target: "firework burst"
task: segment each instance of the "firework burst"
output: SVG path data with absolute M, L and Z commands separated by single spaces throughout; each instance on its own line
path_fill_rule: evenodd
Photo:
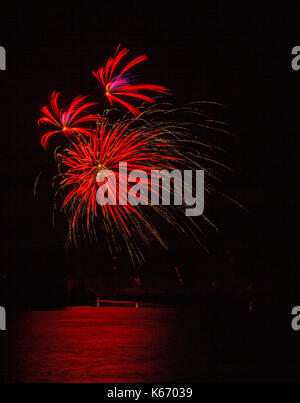
M 74 242 L 78 247 L 80 238 L 86 235 L 91 242 L 96 242 L 108 247 L 113 255 L 128 252 L 134 264 L 142 261 L 144 248 L 156 241 L 166 249 L 167 243 L 160 229 L 161 222 L 165 222 L 177 232 L 190 234 L 197 242 L 201 243 L 201 234 L 200 221 L 194 217 L 186 216 L 184 212 L 184 205 L 170 204 L 166 207 L 163 202 L 156 204 L 142 198 L 151 192 L 149 180 L 140 179 L 139 185 L 141 202 L 133 205 L 128 200 L 130 185 L 124 179 L 125 174 L 120 169 L 120 164 L 125 162 L 127 171 L 143 171 L 147 178 L 155 172 L 178 170 L 205 171 L 205 196 L 217 193 L 215 185 L 219 178 L 219 172 L 227 168 L 214 156 L 218 148 L 197 134 L 203 129 L 221 133 L 228 133 L 221 122 L 213 121 L 202 113 L 198 103 L 178 108 L 157 98 L 151 98 L 142 91 L 151 91 L 164 94 L 171 93 L 165 87 L 149 84 L 132 84 L 128 71 L 148 58 L 144 54 L 134 59 L 119 70 L 119 65 L 129 51 L 118 46 L 115 55 L 109 59 L 105 66 L 93 73 L 103 86 L 107 97 L 111 105 L 116 102 L 126 108 L 127 112 L 121 114 L 114 106 L 98 114 L 89 114 L 88 110 L 96 103 L 86 101 L 86 97 L 79 96 L 74 99 L 67 110 L 59 109 L 58 102 L 59 92 L 53 92 L 50 104 L 51 108 L 43 107 L 42 111 L 44 115 L 37 123 L 53 125 L 56 130 L 45 133 L 40 141 L 45 149 L 49 139 L 53 134 L 62 133 L 67 141 L 66 146 L 60 146 L 55 149 L 55 156 L 58 167 L 58 175 L 54 177 L 55 199 L 59 199 L 68 220 L 69 229 L 67 243 Z M 116 180 L 113 197 L 120 202 L 114 204 L 106 203 L 98 203 L 97 195 L 101 183 L 98 179 L 99 175 L 108 170 L 113 173 Z M 175 192 L 175 185 L 164 188 L 164 184 L 160 182 L 158 191 L 161 202 L 163 192 L 168 193 L 169 200 L 174 200 Z M 124 97 L 144 101 L 137 108 L 122 99 Z M 200 218 L 216 228 L 206 215 L 202 214 Z M 192 184 L 191 194 L 195 190 Z
M 127 48 L 121 50 L 121 45 L 118 45 L 114 57 L 110 57 L 104 68 L 103 66 L 95 72 L 92 73 L 103 86 L 105 91 L 105 94 L 111 105 L 115 102 L 119 103 L 130 111 L 133 115 L 137 116 L 141 113 L 137 108 L 128 102 L 124 101 L 123 97 L 128 98 L 135 98 L 147 102 L 154 103 L 155 99 L 140 92 L 148 91 L 159 93 L 170 94 L 169 90 L 163 86 L 151 84 L 132 84 L 130 81 L 130 77 L 128 71 L 140 63 L 148 59 L 147 55 L 142 55 L 134 59 L 123 67 L 117 75 L 116 72 L 120 63 L 129 51 Z
M 51 108 L 50 110 L 46 105 L 40 111 L 45 115 L 38 120 L 38 124 L 48 124 L 56 127 L 56 130 L 47 132 L 42 136 L 41 141 L 42 146 L 46 148 L 50 137 L 55 134 L 62 133 L 67 137 L 74 135 L 91 135 L 92 129 L 84 128 L 84 124 L 101 120 L 101 119 L 98 115 L 86 114 L 89 108 L 97 104 L 93 102 L 85 102 L 87 96 L 79 96 L 74 99 L 67 110 L 59 109 L 58 104 L 58 98 L 61 93 L 54 91 L 51 96 L 50 104 Z M 85 114 L 83 117 L 82 114 Z
M 155 223 L 163 220 L 177 231 L 183 233 L 189 233 L 200 243 L 200 228 L 193 218 L 185 216 L 183 206 L 153 205 L 145 199 L 140 205 L 132 206 L 127 198 L 129 187 L 119 170 L 119 163 L 126 161 L 128 171 L 142 170 L 149 175 L 155 171 L 179 169 L 203 169 L 206 165 L 206 193 L 214 192 L 213 182 L 216 178 L 216 170 L 208 167 L 207 160 L 213 165 L 219 164 L 208 156 L 212 146 L 191 136 L 189 123 L 174 123 L 174 116 L 188 113 L 199 120 L 200 112 L 194 107 L 176 109 L 167 104 L 158 104 L 150 107 L 141 106 L 142 113 L 138 119 L 125 115 L 115 122 L 108 117 L 112 110 L 107 111 L 105 121 L 99 122 L 92 136 L 74 138 L 67 146 L 56 153 L 60 172 L 57 178 L 57 194 L 62 200 L 62 205 L 69 222 L 69 230 L 68 241 L 77 244 L 83 233 L 93 242 L 100 240 L 107 243 L 112 254 L 124 253 L 124 247 L 131 257 L 134 264 L 143 260 L 143 250 L 153 242 L 157 242 L 166 249 L 167 244 Z M 115 199 L 119 200 L 123 197 L 122 203 L 98 205 L 96 199 L 98 187 L 97 176 L 102 169 L 114 172 L 116 179 Z M 170 198 L 174 197 L 174 187 L 163 189 L 163 184 L 160 184 L 160 201 L 164 190 L 170 193 Z M 149 194 L 151 190 L 149 180 L 140 184 Z M 213 225 L 204 214 L 203 219 Z M 206 125 L 204 120 L 202 127 Z

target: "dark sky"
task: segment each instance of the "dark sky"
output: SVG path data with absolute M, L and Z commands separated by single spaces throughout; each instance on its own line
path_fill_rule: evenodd
M 99 1 L 90 6 L 87 2 L 70 6 L 63 2 L 59 5 L 43 3 L 34 6 L 26 2 L 1 14 L 1 44 L 7 50 L 7 71 L 0 72 L 1 88 L 1 131 L 2 193 L 3 263 L 2 270 L 18 279 L 28 276 L 71 273 L 75 261 L 88 266 L 94 273 L 111 267 L 110 259 L 102 252 L 83 247 L 81 251 L 65 253 L 64 246 L 66 227 L 63 219 L 54 230 L 51 223 L 52 195 L 50 179 L 52 159 L 51 151 L 44 152 L 40 145 L 41 132 L 36 125 L 42 105 L 47 104 L 52 90 L 61 90 L 68 100 L 78 94 L 98 95 L 98 87 L 90 72 L 101 66 L 112 53 L 118 43 L 122 43 L 137 55 L 145 53 L 151 58 L 141 69 L 145 77 L 174 90 L 174 102 L 181 103 L 196 100 L 216 101 L 226 105 L 221 117 L 227 121 L 236 137 L 228 142 L 228 153 L 236 174 L 224 179 L 224 191 L 233 195 L 247 207 L 247 213 L 223 201 L 208 207 L 222 230 L 220 235 L 208 233 L 207 240 L 211 255 L 207 256 L 188 241 L 181 242 L 172 234 L 169 254 L 163 253 L 154 248 L 148 252 L 150 268 L 155 274 L 170 270 L 168 266 L 178 263 L 185 271 L 186 277 L 200 282 L 209 277 L 227 277 L 229 270 L 247 281 L 254 280 L 261 283 L 286 281 L 287 286 L 300 280 L 297 246 L 299 214 L 297 204 L 298 171 L 297 160 L 300 73 L 291 70 L 291 49 L 299 43 L 299 24 L 296 20 L 297 10 L 287 2 L 278 6 L 272 2 L 272 6 L 252 8 L 244 3 L 222 1 L 176 2 Z M 42 182 L 38 198 L 33 200 L 33 187 L 36 176 L 45 166 L 49 169 Z M 228 255 L 233 257 L 234 263 L 230 266 Z

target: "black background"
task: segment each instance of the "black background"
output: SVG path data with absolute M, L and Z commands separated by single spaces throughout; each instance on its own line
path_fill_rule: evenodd
M 1 271 L 9 280 L 9 286 L 17 295 L 42 285 L 51 288 L 55 282 L 67 275 L 73 275 L 80 266 L 84 272 L 95 275 L 111 271 L 113 262 L 104 252 L 84 247 L 80 250 L 65 251 L 66 226 L 62 217 L 56 228 L 52 228 L 51 151 L 44 151 L 40 145 L 41 130 L 37 126 L 41 107 L 49 102 L 50 93 L 55 89 L 63 92 L 66 101 L 81 93 L 99 97 L 100 89 L 90 72 L 104 64 L 119 42 L 133 51 L 131 55 L 148 54 L 151 60 L 141 67 L 141 73 L 150 81 L 164 85 L 174 91 L 174 102 L 181 103 L 196 100 L 216 101 L 226 105 L 220 117 L 227 122 L 236 137 L 227 143 L 230 162 L 235 170 L 235 174 L 224 179 L 223 190 L 241 201 L 249 211 L 243 211 L 222 200 L 215 206 L 207 206 L 222 231 L 219 235 L 208 232 L 209 255 L 191 245 L 189 241 L 180 242 L 170 234 L 170 252 L 162 252 L 154 248 L 148 252 L 148 277 L 170 279 L 175 273 L 169 268 L 176 263 L 183 269 L 187 286 L 204 283 L 214 279 L 234 279 L 245 286 L 252 281 L 262 294 L 278 299 L 296 296 L 300 280 L 298 256 L 298 231 L 299 215 L 297 203 L 298 173 L 297 152 L 300 73 L 291 69 L 291 51 L 300 41 L 297 5 L 292 2 L 247 3 L 220 1 L 178 2 L 99 1 L 94 3 L 25 3 L 13 5 L 1 11 L 1 44 L 7 50 L 7 71 L 0 71 L 1 89 L 1 148 L 2 198 L 1 221 L 3 238 Z M 41 182 L 37 198 L 33 199 L 33 188 L 36 177 L 46 166 L 48 170 Z M 119 263 L 127 271 L 132 270 L 125 260 Z

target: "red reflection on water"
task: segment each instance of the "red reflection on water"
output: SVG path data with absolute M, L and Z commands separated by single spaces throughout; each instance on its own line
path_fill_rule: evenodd
M 178 368 L 181 374 L 179 379 L 183 381 L 181 364 L 178 367 L 178 351 L 183 348 L 183 333 L 179 331 L 177 324 L 178 313 L 173 309 L 161 308 L 145 308 L 107 307 L 103 308 L 81 307 L 77 307 L 56 311 L 39 311 L 26 313 L 15 327 L 14 332 L 17 336 L 14 340 L 12 366 L 10 370 L 10 381 L 19 382 L 143 382 L 174 381 L 174 368 Z

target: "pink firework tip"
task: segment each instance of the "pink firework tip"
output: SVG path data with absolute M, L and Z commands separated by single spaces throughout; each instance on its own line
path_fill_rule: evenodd
M 133 98 L 152 103 L 156 100 L 140 92 L 147 91 L 167 94 L 171 94 L 170 90 L 160 85 L 148 84 L 140 84 L 138 85 L 130 83 L 128 77 L 128 71 L 138 64 L 149 59 L 145 54 L 137 57 L 123 67 L 119 73 L 115 75 L 115 71 L 123 58 L 128 54 L 129 50 L 125 48 L 121 50 L 121 45 L 118 45 L 114 57 L 110 57 L 105 66 L 100 68 L 95 72 L 92 73 L 103 86 L 105 90 L 105 94 L 111 105 L 116 101 L 129 110 L 133 115 L 138 116 L 140 113 L 138 109 L 128 102 L 121 99 L 124 97 L 128 98 Z
M 38 125 L 45 124 L 49 124 L 54 126 L 58 129 L 46 133 L 42 136 L 41 141 L 43 148 L 47 148 L 48 141 L 51 136 L 58 133 L 62 133 L 68 137 L 81 134 L 91 136 L 94 130 L 82 127 L 82 124 L 104 120 L 97 115 L 91 114 L 86 114 L 88 109 L 97 104 L 93 102 L 85 102 L 87 96 L 77 96 L 71 103 L 67 110 L 59 109 L 58 104 L 58 98 L 60 94 L 59 92 L 53 91 L 50 102 L 50 109 L 45 105 L 40 111 L 45 115 L 38 120 Z

